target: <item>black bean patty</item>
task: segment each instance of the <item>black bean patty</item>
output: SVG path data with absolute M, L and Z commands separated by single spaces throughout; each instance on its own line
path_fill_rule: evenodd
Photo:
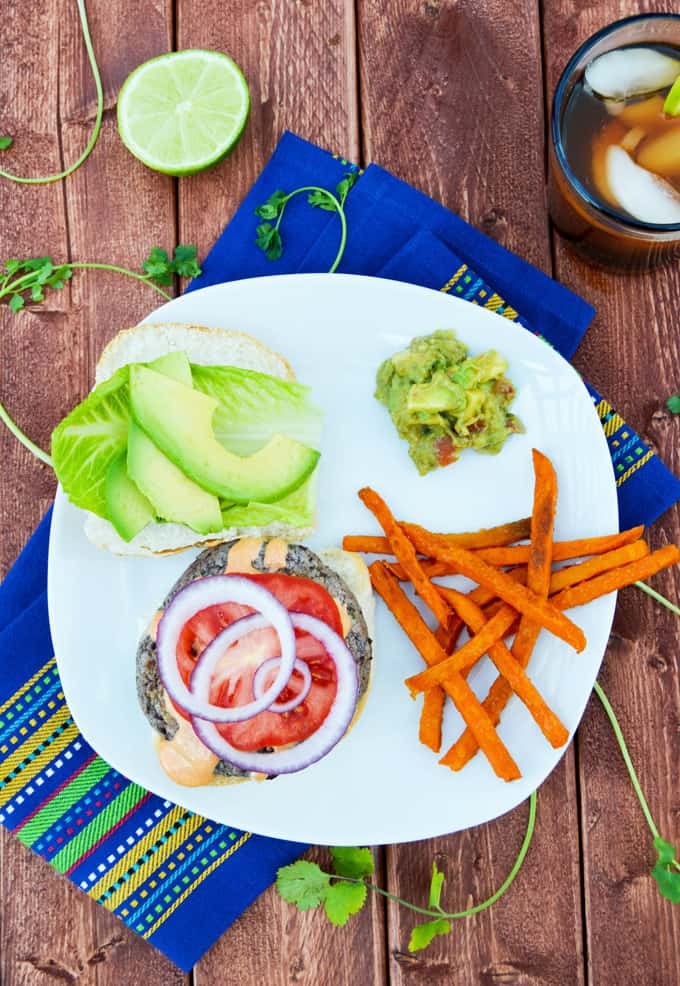
M 263 562 L 268 541 L 264 540 L 260 551 L 252 566 L 259 572 L 278 571 L 284 574 L 308 578 L 322 585 L 337 602 L 346 608 L 351 624 L 345 641 L 357 664 L 359 679 L 358 699 L 362 697 L 368 687 L 372 657 L 372 645 L 363 614 L 356 598 L 340 575 L 324 564 L 314 552 L 302 545 L 290 543 L 287 547 L 286 562 L 284 568 L 268 569 Z M 178 722 L 166 707 L 164 690 L 158 673 L 155 642 L 147 632 L 139 643 L 136 660 L 137 693 L 142 711 L 153 728 L 165 739 L 171 739 L 178 728 Z M 218 575 L 225 572 L 229 553 L 237 541 L 235 540 L 203 551 L 177 581 L 159 607 L 164 611 L 177 593 L 193 581 L 203 577 Z M 221 760 L 215 768 L 215 774 L 232 778 L 249 777 L 249 773 Z

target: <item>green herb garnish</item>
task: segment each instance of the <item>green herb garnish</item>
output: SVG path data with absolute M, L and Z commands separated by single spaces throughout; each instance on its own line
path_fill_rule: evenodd
M 20 260 L 8 259 L 0 269 L 0 303 L 4 300 L 13 312 L 19 312 L 27 306 L 41 303 L 49 290 L 61 290 L 76 270 L 103 270 L 122 274 L 149 286 L 167 300 L 171 300 L 171 296 L 160 285 L 171 285 L 174 276 L 193 277 L 200 275 L 201 269 L 196 260 L 197 250 L 195 246 L 179 245 L 174 250 L 172 258 L 161 247 L 153 247 L 143 264 L 143 274 L 112 264 L 89 262 L 71 262 L 58 265 L 48 256 Z M 33 443 L 23 432 L 0 403 L 0 418 L 11 432 L 31 453 L 50 466 L 52 461 L 49 455 Z
M 277 872 L 276 888 L 282 898 L 302 911 L 314 909 L 323 904 L 327 918 L 333 925 L 344 926 L 350 916 L 361 910 L 370 892 L 379 894 L 412 911 L 431 919 L 413 928 L 408 948 L 411 952 L 426 948 L 436 935 L 450 933 L 452 920 L 465 918 L 481 912 L 490 907 L 507 891 L 517 875 L 530 846 L 535 826 L 537 797 L 535 791 L 529 798 L 529 813 L 526 832 L 520 851 L 507 878 L 494 894 L 481 903 L 463 911 L 448 913 L 440 906 L 444 875 L 433 862 L 427 907 L 421 907 L 392 894 L 367 880 L 375 872 L 371 849 L 356 847 L 335 847 L 331 849 L 332 872 L 323 871 L 318 864 L 302 860 L 282 868 Z
M 46 184 L 56 182 L 67 177 L 76 171 L 90 155 L 98 139 L 101 128 L 104 110 L 104 96 L 102 83 L 89 29 L 85 4 L 85 0 L 76 0 L 85 46 L 95 85 L 97 100 L 97 106 L 93 130 L 89 140 L 84 150 L 74 163 L 62 171 L 48 176 L 30 177 L 25 177 L 0 169 L 0 177 L 22 184 Z M 4 150 L 12 145 L 12 137 L 0 137 L 0 150 Z
M 288 201 L 303 193 L 308 193 L 307 200 L 311 206 L 332 212 L 337 212 L 341 225 L 341 239 L 338 252 L 328 273 L 333 273 L 339 265 L 345 250 L 347 235 L 347 225 L 344 207 L 347 196 L 359 177 L 358 172 L 348 172 L 335 188 L 335 194 L 318 186 L 303 186 L 289 193 L 279 190 L 275 191 L 266 202 L 257 207 L 254 214 L 265 221 L 257 226 L 255 243 L 265 254 L 270 261 L 279 260 L 283 252 L 283 243 L 280 231 L 280 226 Z
M 667 408 L 674 414 L 680 414 L 680 394 L 670 396 L 666 402 Z
M 597 681 L 594 686 L 594 690 L 603 706 L 611 725 L 634 790 L 653 838 L 658 857 L 656 864 L 651 871 L 651 875 L 656 882 L 660 893 L 665 897 L 675 903 L 680 903 L 680 861 L 678 861 L 674 847 L 662 839 L 652 816 L 630 756 L 618 719 L 606 695 Z

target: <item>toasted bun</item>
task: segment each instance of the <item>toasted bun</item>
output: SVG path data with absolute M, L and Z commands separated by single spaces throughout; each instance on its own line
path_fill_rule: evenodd
M 243 332 L 181 323 L 145 323 L 118 333 L 105 348 L 96 367 L 95 385 L 105 381 L 119 368 L 132 362 L 147 362 L 173 351 L 186 351 L 191 363 L 205 365 L 228 365 L 257 371 L 285 380 L 294 380 L 294 374 L 289 362 L 254 337 Z M 174 523 L 150 524 L 129 542 L 123 541 L 110 522 L 93 514 L 86 514 L 85 534 L 92 543 L 117 555 L 153 555 L 173 553 L 200 546 L 206 547 L 247 535 L 277 536 L 289 541 L 305 540 L 313 528 L 294 528 L 276 522 L 261 528 L 229 528 L 203 536 L 183 525 Z
M 301 544 L 287 544 L 285 551 L 285 561 L 282 567 L 270 568 L 265 562 L 267 541 L 263 540 L 253 564 L 254 570 L 260 572 L 279 571 L 284 574 L 309 578 L 323 586 L 335 600 L 345 615 L 345 641 L 356 662 L 359 682 L 358 703 L 347 733 L 362 714 L 371 679 L 375 606 L 369 573 L 363 559 L 358 555 L 337 549 L 328 549 L 317 554 Z M 171 740 L 178 728 L 176 712 L 170 703 L 158 673 L 155 638 L 157 613 L 150 630 L 141 638 L 136 657 L 136 675 L 138 699 L 143 712 L 153 729 L 156 744 L 162 739 Z M 204 552 L 191 564 L 171 589 L 161 606 L 164 611 L 177 593 L 196 579 L 223 573 L 226 569 L 231 551 L 239 543 L 235 541 Z M 251 780 L 250 773 L 220 760 L 212 777 L 211 784 L 230 784 Z

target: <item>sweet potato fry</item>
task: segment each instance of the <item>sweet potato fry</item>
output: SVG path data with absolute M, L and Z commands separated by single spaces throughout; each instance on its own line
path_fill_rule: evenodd
M 629 545 L 595 556 L 583 562 L 568 566 L 553 572 L 550 580 L 549 595 L 553 595 L 565 588 L 576 584 L 649 554 L 649 548 L 645 541 L 639 540 Z M 497 598 L 492 590 L 477 586 L 467 596 L 480 607 L 485 607 Z M 527 580 L 527 567 L 521 566 L 505 573 L 513 580 L 525 584 Z M 438 586 L 440 593 L 447 599 L 446 587 Z
M 563 568 L 552 573 L 549 591 L 550 595 L 554 595 L 564 589 L 582 582 L 608 571 L 639 559 L 649 554 L 649 548 L 645 541 L 639 540 L 629 545 L 593 557 L 583 562 Z
M 415 549 L 391 513 L 386 503 L 375 491 L 367 487 L 360 490 L 358 495 L 364 504 L 375 516 L 387 537 L 393 553 L 409 578 L 417 593 L 435 615 L 440 624 L 447 625 L 451 614 L 450 609 L 423 571 Z
M 553 604 L 560 609 L 565 609 L 580 606 L 638 581 L 646 579 L 680 561 L 680 549 L 674 545 L 668 545 L 637 560 L 613 569 L 599 576 L 565 589 L 552 598 Z
M 529 536 L 530 528 L 530 518 L 523 519 L 487 529 L 482 529 L 476 532 L 452 533 L 442 535 L 451 542 L 470 549 L 500 546 L 512 544 Z M 378 554 L 393 554 L 388 538 L 372 536 L 357 536 L 347 535 L 343 540 L 343 550 L 365 553 Z
M 444 689 L 451 698 L 480 746 L 487 756 L 496 774 L 507 781 L 521 777 L 519 769 L 505 746 L 500 739 L 474 693 L 460 674 L 455 674 L 446 682 Z M 415 607 L 405 595 L 398 582 L 381 563 L 377 562 L 370 566 L 372 584 L 429 666 L 446 659 L 446 655 Z
M 455 675 L 470 668 L 483 656 L 488 653 L 491 646 L 502 638 L 515 620 L 516 614 L 512 607 L 505 605 L 489 621 L 482 618 L 480 631 L 476 633 L 460 648 L 445 660 L 432 665 L 428 669 L 406 679 L 405 683 L 414 699 L 419 692 L 425 691 L 438 685 L 445 685 L 451 675 Z
M 541 598 L 529 589 L 516 582 L 505 573 L 490 566 L 474 553 L 460 547 L 449 545 L 446 541 L 416 525 L 409 525 L 409 536 L 415 548 L 423 553 L 452 565 L 463 575 L 469 577 L 480 585 L 493 590 L 498 597 L 522 614 L 526 615 L 568 643 L 579 652 L 583 650 L 586 644 L 585 636 L 579 627 L 557 610 L 551 602 Z
M 643 541 L 619 550 L 632 554 L 643 552 L 641 556 L 589 580 L 580 582 L 552 597 L 551 601 L 561 608 L 582 605 L 610 592 L 651 576 L 661 570 L 680 561 L 680 550 L 672 544 L 650 554 Z M 478 746 L 472 733 L 467 728 L 439 762 L 456 770 L 462 769 L 476 753 Z M 493 685 L 482 704 L 495 726 L 511 694 L 507 682 L 499 678 Z M 573 579 L 577 569 L 588 571 L 591 560 L 553 574 L 553 579 L 565 572 L 570 572 Z M 610 552 L 611 560 L 616 552 Z
M 527 571 L 527 586 L 535 593 L 543 598 L 548 596 L 551 576 L 552 548 L 554 523 L 557 500 L 557 479 L 555 471 L 550 460 L 537 450 L 533 448 L 532 455 L 535 478 L 533 508 L 531 526 L 531 539 Z M 540 624 L 523 615 L 512 647 L 512 655 L 522 668 L 526 668 L 541 629 Z
M 435 559 L 425 558 L 418 558 L 422 571 L 431 579 L 456 574 L 451 568 L 452 567 Z M 409 578 L 403 567 L 399 563 L 387 560 L 384 562 L 395 577 L 401 581 L 408 581 Z
M 546 703 L 525 672 L 522 666 L 502 642 L 498 641 L 489 648 L 489 655 L 508 686 L 514 691 L 527 708 L 541 730 L 554 748 L 559 748 L 567 742 L 568 732 L 559 719 Z M 458 615 L 466 624 L 472 633 L 479 634 L 485 626 L 485 616 L 481 609 L 466 595 L 455 592 L 455 600 L 452 593 L 449 597 Z
M 637 541 L 642 535 L 644 528 L 640 526 L 617 534 L 567 541 L 553 542 L 552 561 L 562 561 L 599 554 Z M 530 551 L 530 544 L 485 548 L 474 553 L 489 564 L 500 567 L 521 565 L 528 562 Z M 410 535 L 410 530 L 413 525 L 403 525 L 405 532 Z
M 442 719 L 446 696 L 441 687 L 431 689 L 425 693 L 423 706 L 421 712 L 419 727 L 419 739 L 421 743 L 436 753 L 440 752 L 442 739 Z M 450 654 L 454 649 L 463 626 L 461 619 L 453 618 L 447 627 L 440 625 L 435 634 L 437 641 L 441 646 L 444 653 Z

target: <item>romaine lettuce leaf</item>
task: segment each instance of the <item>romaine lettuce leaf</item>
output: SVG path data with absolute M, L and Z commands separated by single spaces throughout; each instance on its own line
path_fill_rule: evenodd
M 316 470 L 305 483 L 291 494 L 276 502 L 267 504 L 252 502 L 246 505 L 241 504 L 223 508 L 222 513 L 224 527 L 262 527 L 271 523 L 279 523 L 292 527 L 313 527 L 315 523 L 315 508 L 317 475 Z
M 51 448 L 54 469 L 58 479 L 71 502 L 102 517 L 107 518 L 104 490 L 106 475 L 111 462 L 126 448 L 129 419 L 129 367 L 125 366 L 116 371 L 111 378 L 98 386 L 62 420 L 52 433 Z
M 284 434 L 314 449 L 320 449 L 322 413 L 311 401 L 309 388 L 296 382 L 282 380 L 254 371 L 233 367 L 191 365 L 194 388 L 217 399 L 219 404 L 212 421 L 216 438 L 228 450 L 240 455 L 248 455 L 263 447 L 275 433 Z

